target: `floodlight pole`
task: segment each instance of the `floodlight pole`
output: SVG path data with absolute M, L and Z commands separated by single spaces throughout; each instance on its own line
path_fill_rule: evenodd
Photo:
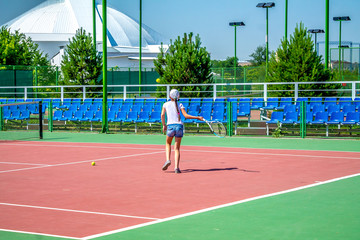
M 338 45 L 339 53 L 339 62 L 338 60 L 339 66 L 339 75 L 340 73 L 342 77 L 342 61 L 341 50 L 342 46 L 341 39 L 341 31 L 342 21 L 349 21 L 351 20 L 349 16 L 343 16 L 341 17 L 334 17 L 333 20 L 335 21 L 339 21 L 339 47 Z
M 93 24 L 93 43 L 95 51 L 97 50 L 96 47 L 96 0 L 93 0 L 92 3 L 92 8 Z
M 268 61 L 269 49 L 268 34 L 268 8 L 266 8 L 266 79 L 268 75 Z
M 102 34 L 103 54 L 103 97 L 102 118 L 102 133 L 107 133 L 108 131 L 108 125 L 107 112 L 108 114 L 107 107 L 107 4 L 106 0 L 102 0 L 102 15 L 103 19 L 102 30 Z
M 285 0 L 285 38 L 287 41 L 287 37 L 288 33 L 287 34 L 288 26 L 288 0 Z
M 142 81 L 142 0 L 139 0 L 140 9 L 139 18 L 139 85 L 141 85 Z M 141 87 L 139 87 L 139 96 L 141 96 Z
M 341 65 L 341 44 L 342 46 L 341 41 L 341 28 L 342 22 L 343 21 L 339 20 L 339 46 L 338 44 L 339 52 L 339 74 L 341 71 L 340 67 Z
M 236 83 L 236 73 L 237 63 L 236 50 L 237 52 L 236 45 L 236 27 L 239 26 L 244 26 L 246 25 L 242 22 L 231 22 L 230 21 L 229 26 L 233 26 L 234 28 L 234 83 Z
M 326 1 L 325 18 L 325 69 L 328 69 L 329 65 L 329 0 L 324 0 Z
M 236 53 L 236 25 L 234 25 L 234 46 L 235 44 L 234 49 L 234 83 L 236 83 L 236 70 L 237 66 Z
M 268 75 L 268 71 L 269 53 L 269 49 L 268 32 L 268 9 L 276 6 L 274 2 L 269 2 L 267 3 L 258 3 L 256 7 L 263 8 L 267 9 L 266 10 L 266 77 L 265 75 L 266 79 Z

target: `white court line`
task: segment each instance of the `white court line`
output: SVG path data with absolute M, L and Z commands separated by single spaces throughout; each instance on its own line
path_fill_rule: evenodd
M 87 160 L 75 162 L 65 163 L 51 165 L 47 165 L 43 166 L 33 167 L 17 169 L 2 171 L 0 171 L 0 173 L 16 172 L 19 171 L 37 169 L 51 167 L 63 166 L 77 164 L 90 162 L 97 161 L 101 161 L 108 160 L 125 158 L 132 157 L 147 155 L 156 154 L 166 152 L 164 151 L 161 151 L 157 152 L 146 153 L 127 155 L 123 156 L 119 156 L 103 158 Z
M 265 153 L 251 152 L 239 152 L 223 151 L 201 150 L 197 150 L 183 149 L 180 151 L 195 152 L 207 153 L 236 154 L 240 154 L 247 155 L 245 154 L 254 155 L 279 156 L 294 157 L 308 157 L 319 158 L 342 159 L 355 159 L 359 161 L 360 157 L 354 157 L 332 156 L 319 156 L 308 154 L 310 155 L 304 154 L 296 154 L 274 153 L 269 153 L 263 152 Z M 159 150 L 161 149 L 148 148 L 126 147 L 117 147 L 87 146 L 83 146 L 61 145 L 48 145 L 26 144 L 17 144 L 13 143 L 15 144 L 4 144 L 7 145 L 12 145 L 29 146 L 33 146 L 56 147 L 61 147 L 68 148 L 66 147 L 77 148 L 99 148 L 120 149 L 151 150 Z M 295 151 L 305 151 L 326 152 L 330 152 L 328 151 L 320 150 L 306 150 L 286 149 L 262 149 L 265 150 L 277 150 L 281 151 L 283 150 L 290 151 L 294 150 Z M 329 151 L 331 152 L 335 152 L 344 153 L 341 151 Z M 356 152 L 345 152 L 348 153 L 358 153 Z M 204 146 L 199 146 L 202 147 Z
M 0 229 L 0 231 L 12 232 L 17 233 L 27 234 L 34 235 L 45 236 L 50 237 L 61 238 L 77 240 L 81 240 L 82 238 L 71 237 L 67 236 L 54 235 L 50 234 L 38 233 L 34 232 L 22 231 L 7 229 Z
M 264 195 L 246 199 L 234 202 L 216 206 L 204 209 L 183 214 L 154 221 L 146 223 L 136 225 L 107 232 L 99 234 L 88 236 L 81 239 L 88 240 L 109 235 L 126 231 L 143 227 L 151 225 L 169 221 L 181 218 L 198 214 L 218 209 L 235 205 L 252 201 L 261 199 L 275 196 L 283 194 L 297 191 L 317 186 L 338 181 L 343 180 L 349 178 L 360 176 L 360 172 L 356 174 L 350 175 L 321 182 L 291 189 L 286 190 L 274 193 Z
M 241 154 L 248 155 L 246 154 L 253 155 L 259 155 L 274 156 L 278 156 L 297 157 L 304 157 L 323 158 L 344 159 L 353 159 L 360 160 L 360 157 L 353 157 L 335 156 L 319 156 L 315 155 L 297 154 L 291 154 L 273 153 L 265 153 L 247 152 L 237 152 L 219 151 L 215 151 L 207 150 L 209 151 L 203 150 L 190 150 L 182 149 L 181 151 L 199 152 L 206 153 L 215 153 L 228 154 L 226 153 L 233 154 Z
M 123 147 L 99 146 L 88 146 L 80 145 L 82 146 L 74 145 L 54 145 L 36 144 L 29 144 L 11 143 L 7 143 L 5 144 L 0 144 L 0 146 L 4 145 L 21 146 L 27 146 L 46 147 L 50 147 L 75 148 L 87 148 L 112 149 L 129 149 L 140 150 L 138 149 L 145 150 L 157 150 L 153 148 L 135 147 Z M 159 150 L 161 149 L 156 149 Z
M 21 165 L 27 165 L 42 166 L 52 166 L 47 164 L 42 164 L 28 163 L 11 162 L 0 162 L 0 164 L 6 164 Z
M 70 212 L 79 213 L 92 214 L 109 216 L 122 217 L 131 218 L 144 219 L 155 220 L 159 220 L 159 218 L 144 217 L 140 216 L 127 215 L 108 213 L 96 212 L 90 211 L 76 210 L 70 209 L 54 208 L 50 207 L 46 207 L 30 205 L 17 204 L 5 203 L 0 203 L 0 205 L 9 206 L 22 207 L 40 209 L 50 210 L 59 211 Z

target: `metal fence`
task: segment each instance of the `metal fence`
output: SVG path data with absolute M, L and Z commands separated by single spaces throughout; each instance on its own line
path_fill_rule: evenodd
M 191 98 L 191 95 L 198 96 L 202 94 L 210 97 L 214 99 L 225 97 L 263 97 L 265 101 L 269 97 L 291 97 L 295 99 L 299 97 L 343 96 L 347 96 L 353 99 L 360 95 L 360 81 L 335 81 L 331 82 L 307 82 L 265 83 L 225 83 L 203 84 L 157 84 L 135 85 L 108 85 L 108 98 L 120 98 L 124 99 L 131 98 L 156 98 L 160 95 L 169 97 L 169 91 L 173 88 L 195 87 L 190 91 L 184 90 L 179 93 L 185 95 Z M 36 98 L 59 98 L 62 100 L 66 98 L 80 98 L 84 100 L 88 98 L 103 98 L 102 85 L 68 85 L 66 86 L 26 86 L 8 87 L 0 86 L 0 97 L 4 98 L 11 97 L 15 95 L 19 98 L 27 99 Z M 158 87 L 165 90 L 159 91 Z M 206 90 L 202 90 L 203 87 L 207 87 Z

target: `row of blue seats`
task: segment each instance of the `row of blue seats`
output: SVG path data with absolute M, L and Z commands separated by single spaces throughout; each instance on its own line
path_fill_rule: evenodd
M 329 125 L 338 125 L 339 130 L 341 125 L 347 125 L 349 126 L 360 125 L 360 112 L 348 112 L 346 117 L 343 112 L 332 112 L 329 117 L 329 114 L 325 112 L 317 112 L 314 116 L 311 112 L 307 112 L 305 120 L 306 124 L 315 125 L 313 124 L 322 125 L 326 125 L 326 137 L 329 133 Z M 295 112 L 288 112 L 285 116 L 284 112 L 273 112 L 270 120 L 266 122 L 267 135 L 269 135 L 269 124 L 279 124 L 281 125 L 286 124 L 295 125 L 300 123 L 299 115 Z
M 108 122 L 141 122 L 154 123 L 161 122 L 161 113 L 159 112 L 120 112 L 108 112 Z M 74 112 L 70 111 L 64 111 L 58 110 L 54 112 L 53 120 L 58 121 L 81 121 L 94 122 L 98 122 L 102 121 L 102 111 L 78 111 Z
M 332 124 L 355 125 L 360 125 L 360 112 L 348 112 L 346 117 L 343 112 L 332 112 L 330 115 L 326 112 L 317 112 L 315 115 L 310 112 L 306 112 L 306 124 Z M 275 124 L 279 122 L 281 124 L 300 124 L 300 115 L 296 112 L 289 112 L 285 115 L 284 112 L 273 112 L 270 120 L 265 123 L 270 124 Z

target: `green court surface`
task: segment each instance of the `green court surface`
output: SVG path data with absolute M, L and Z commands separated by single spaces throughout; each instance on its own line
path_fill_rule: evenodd
M 140 239 L 207 240 L 217 239 L 274 240 L 302 240 L 306 239 L 319 240 L 343 239 L 350 240 L 359 240 L 360 232 L 360 175 L 351 177 L 327 183 L 316 185 L 306 188 L 252 200 L 196 214 L 172 219 L 149 225 L 90 239 L 103 240 L 115 240 L 119 239 L 130 240 Z M 360 152 L 360 141 L 355 139 L 344 140 L 340 139 L 322 139 L 274 138 L 236 137 L 221 139 L 215 137 L 184 136 L 183 145 L 194 146 L 208 146 L 242 148 L 283 149 L 337 151 Z M 111 134 L 45 132 L 43 141 L 62 142 L 89 142 L 163 145 L 165 141 L 165 136 L 159 135 Z M 70 239 L 48 236 L 0 231 L 0 239 L 41 240 Z
M 280 149 L 313 150 L 338 151 L 345 151 L 360 152 L 360 139 L 316 139 L 308 138 L 304 139 L 294 138 L 283 138 L 261 137 L 232 137 L 220 138 L 213 136 L 194 136 L 190 135 L 183 138 L 182 145 L 195 146 L 209 146 L 224 147 L 247 148 Z M 42 141 L 69 142 L 89 142 L 135 144 L 154 144 L 165 145 L 165 135 L 147 135 L 125 134 L 109 134 L 87 133 L 44 132 L 44 138 Z
M 360 176 L 297 191 L 243 203 L 211 211 L 166 222 L 127 231 L 95 239 L 100 240 L 111 240 L 120 239 L 124 240 L 143 239 L 162 239 L 167 240 L 172 239 L 176 240 L 185 239 L 194 240 L 243 239 L 250 240 L 261 239 L 288 240 L 321 239 L 332 240 L 347 239 L 359 239 L 360 233 L 360 187 Z

